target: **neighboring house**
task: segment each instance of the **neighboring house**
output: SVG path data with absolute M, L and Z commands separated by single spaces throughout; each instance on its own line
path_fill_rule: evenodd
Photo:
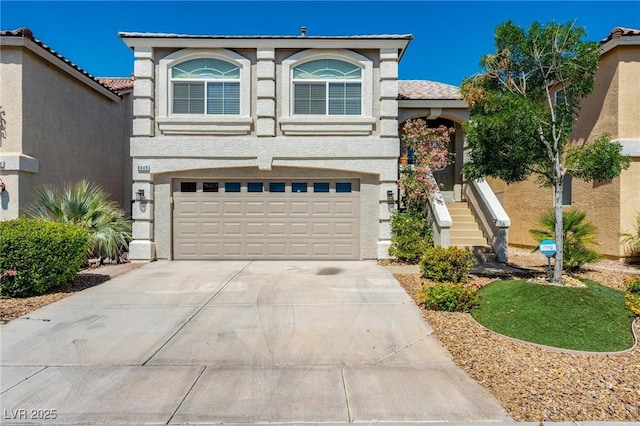
M 34 189 L 45 184 L 61 188 L 86 178 L 100 185 L 129 212 L 131 193 L 129 142 L 131 131 L 132 97 L 132 79 L 108 79 L 101 81 L 95 78 L 34 37 L 29 29 L 24 29 L 0 32 L 0 108 L 3 120 L 0 141 L 0 177 L 6 188 L 0 194 L 0 220 L 13 219 L 23 214 L 33 201 Z
M 564 205 L 586 211 L 588 220 L 598 227 L 598 251 L 611 258 L 624 258 L 630 255 L 620 241 L 620 232 L 633 232 L 636 217 L 640 212 L 640 30 L 616 28 L 601 42 L 602 50 L 599 67 L 595 79 L 595 86 L 592 94 L 582 101 L 580 116 L 570 137 L 574 143 L 588 143 L 603 133 L 609 133 L 613 140 L 623 144 L 623 153 L 632 157 L 631 166 L 618 177 L 609 181 L 588 183 L 569 178 L 565 180 Z M 516 246 L 534 247 L 537 242 L 529 235 L 529 230 L 538 227 L 536 220 L 541 211 L 552 207 L 553 189 L 539 187 L 534 179 L 508 186 L 500 181 L 491 179 L 490 185 L 501 200 L 512 221 L 509 233 L 509 243 Z

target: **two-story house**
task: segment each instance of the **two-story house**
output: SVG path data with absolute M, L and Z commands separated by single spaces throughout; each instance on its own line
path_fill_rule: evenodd
M 108 192 L 113 200 L 121 204 L 128 212 L 131 198 L 129 139 L 131 135 L 132 83 L 130 79 L 97 79 L 35 37 L 28 28 L 0 32 L 0 125 L 0 188 L 0 220 L 12 219 L 24 214 L 34 201 L 34 189 L 44 185 L 60 188 L 86 179 L 98 184 Z
M 169 259 L 374 259 L 386 257 L 390 241 L 390 214 L 397 199 L 398 147 L 398 63 L 412 36 L 404 35 L 332 37 L 298 36 L 202 36 L 137 33 L 120 33 L 120 37 L 135 53 L 134 113 L 131 152 L 133 160 L 134 225 L 129 257 L 134 260 Z

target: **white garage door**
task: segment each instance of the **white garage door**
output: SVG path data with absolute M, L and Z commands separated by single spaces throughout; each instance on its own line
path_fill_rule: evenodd
M 231 180 L 182 180 L 174 182 L 173 203 L 173 259 L 360 259 L 360 201 L 359 180 L 310 180 L 280 181 L 256 180 L 249 181 Z

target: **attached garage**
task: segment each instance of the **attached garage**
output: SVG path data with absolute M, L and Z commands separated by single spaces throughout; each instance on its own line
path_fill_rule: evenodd
M 311 180 L 290 180 L 180 179 L 173 181 L 173 258 L 177 260 L 204 259 L 325 259 L 360 260 L 360 181 L 356 179 L 332 180 L 325 179 Z

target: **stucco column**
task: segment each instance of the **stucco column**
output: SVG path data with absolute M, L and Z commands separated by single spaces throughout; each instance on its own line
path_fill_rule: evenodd
M 133 239 L 129 246 L 129 257 L 131 261 L 151 261 L 156 259 L 156 252 L 154 240 L 154 196 L 153 179 L 151 174 L 149 165 L 140 160 L 134 160 L 133 169 L 133 173 L 134 181 L 132 185 L 132 219 L 134 220 L 132 230 Z
M 379 116 L 380 124 L 379 128 L 380 136 L 388 141 L 393 140 L 397 148 L 396 157 L 385 159 L 385 170 L 381 170 L 380 177 L 380 189 L 379 200 L 380 204 L 379 215 L 379 231 L 378 254 L 379 259 L 389 258 L 388 250 L 391 244 L 391 233 L 390 218 L 391 214 L 397 207 L 398 194 L 397 181 L 399 147 L 398 128 L 398 54 L 397 49 L 380 49 L 380 69 Z
M 133 221 L 132 234 L 133 239 L 129 246 L 129 258 L 133 261 L 149 261 L 157 259 L 154 240 L 153 182 L 150 166 L 144 160 L 134 156 L 132 163 L 132 174 L 133 178 L 132 189 L 132 217 Z M 154 86 L 155 68 L 153 60 L 153 50 L 149 48 L 137 48 L 134 53 L 135 60 L 134 65 L 133 120 L 133 131 L 132 143 L 136 140 L 155 136 L 155 93 Z
M 276 89 L 275 78 L 276 80 L 275 63 L 275 50 L 272 48 L 257 48 L 257 104 L 256 111 L 257 115 L 256 128 L 256 135 L 259 137 L 271 137 L 275 136 L 275 109 Z

